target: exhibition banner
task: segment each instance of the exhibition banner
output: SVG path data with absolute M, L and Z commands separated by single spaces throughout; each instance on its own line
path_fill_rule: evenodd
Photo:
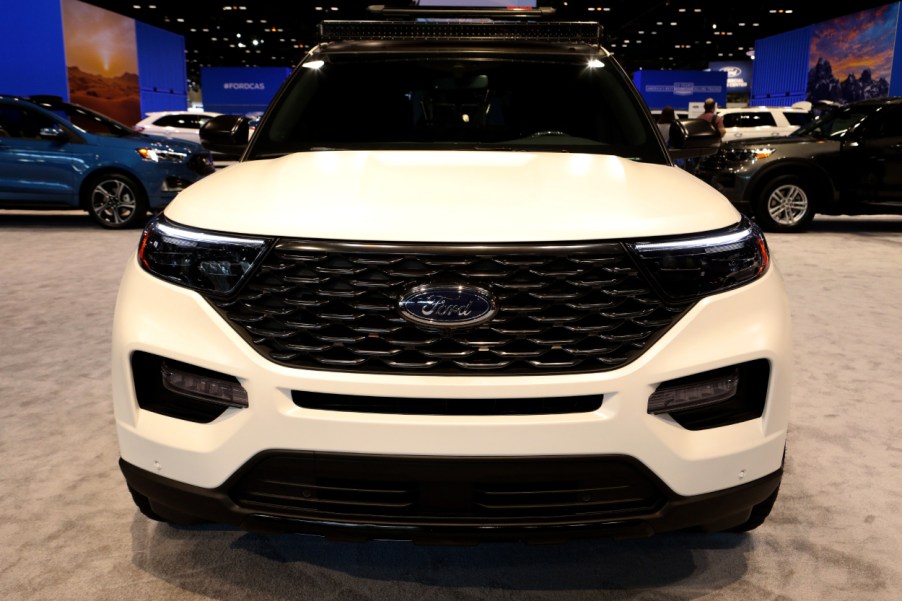
M 132 125 L 141 119 L 140 92 L 138 69 L 138 56 L 134 20 L 77 0 L 62 0 L 63 28 L 70 101 L 95 110 L 127 125 Z
M 201 88 L 205 110 L 231 114 L 243 114 L 265 110 L 273 96 L 291 72 L 290 67 L 206 67 L 201 70 Z

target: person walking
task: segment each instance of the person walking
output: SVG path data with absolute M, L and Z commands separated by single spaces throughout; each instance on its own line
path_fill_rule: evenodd
M 698 117 L 712 124 L 718 132 L 722 139 L 726 132 L 723 120 L 723 118 L 716 113 L 717 106 L 716 101 L 712 98 L 707 98 L 704 103 L 704 112 Z

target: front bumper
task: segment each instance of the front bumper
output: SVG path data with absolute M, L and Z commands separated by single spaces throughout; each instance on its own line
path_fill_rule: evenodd
M 598 533 L 619 528 L 641 532 L 742 521 L 742 516 L 775 489 L 781 467 L 789 416 L 791 350 L 789 312 L 779 273 L 774 267 L 754 283 L 701 301 L 638 359 L 617 370 L 599 373 L 521 377 L 505 376 L 466 377 L 368 374 L 294 369 L 273 364 L 254 351 L 199 294 L 166 283 L 143 272 L 133 256 L 126 269 L 116 307 L 113 341 L 113 387 L 116 424 L 124 472 L 130 485 L 155 503 L 193 516 L 258 529 L 318 531 L 323 522 L 354 522 L 350 518 L 275 509 L 234 502 L 233 485 L 262 458 L 276 452 L 285 457 L 367 457 L 377 465 L 399 466 L 404 460 L 449 458 L 470 468 L 495 463 L 504 467 L 487 473 L 488 480 L 503 481 L 511 463 L 538 461 L 543 465 L 530 468 L 555 483 L 551 476 L 573 463 L 587 466 L 575 481 L 603 473 L 614 456 L 633 466 L 654 493 L 654 501 L 617 515 L 587 520 L 581 511 L 553 523 L 512 524 L 526 530 L 547 528 L 552 539 L 576 523 Z M 661 382 L 730 365 L 764 359 L 770 366 L 766 402 L 760 417 L 729 425 L 692 431 L 667 416 L 648 415 L 647 400 Z M 248 407 L 229 409 L 209 423 L 197 423 L 142 409 L 137 402 L 131 357 L 140 351 L 236 377 L 248 394 Z M 551 415 L 405 415 L 303 408 L 292 401 L 292 390 L 345 395 L 416 398 L 478 399 L 598 396 L 604 399 L 597 411 Z M 450 520 L 446 523 L 401 524 L 403 528 L 480 530 L 486 523 Z M 364 539 L 389 526 L 361 518 Z M 468 496 L 468 484 L 451 495 Z M 452 508 L 442 514 L 445 519 L 459 511 Z M 412 468 L 414 475 L 430 472 Z
M 427 543 L 462 544 L 490 541 L 554 542 L 576 538 L 607 536 L 630 538 L 680 530 L 720 531 L 744 524 L 754 507 L 778 492 L 783 468 L 749 483 L 721 491 L 686 497 L 673 493 L 642 465 L 628 457 L 485 458 L 364 456 L 308 453 L 267 453 L 253 459 L 224 484 L 209 490 L 164 478 L 120 460 L 120 467 L 131 490 L 147 498 L 154 513 L 176 522 L 197 519 L 230 524 L 246 531 L 311 534 L 346 540 L 408 540 Z M 277 458 L 299 468 L 279 476 L 284 495 L 266 494 L 261 488 L 266 478 L 266 464 Z M 591 482 L 605 482 L 605 487 L 547 491 L 548 482 L 591 486 Z M 632 486 L 624 484 L 626 474 L 634 479 Z M 534 490 L 537 482 L 544 490 Z

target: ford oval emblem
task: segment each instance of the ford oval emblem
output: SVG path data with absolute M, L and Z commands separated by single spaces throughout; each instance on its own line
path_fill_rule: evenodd
M 398 305 L 400 313 L 404 318 L 417 324 L 443 328 L 454 328 L 474 326 L 489 321 L 497 312 L 497 305 L 493 294 L 489 291 L 478 287 L 462 285 L 423 285 L 411 289 L 400 298 Z

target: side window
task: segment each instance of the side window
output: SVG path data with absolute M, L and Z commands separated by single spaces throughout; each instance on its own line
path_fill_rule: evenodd
M 723 122 L 725 127 L 738 127 L 742 113 L 730 113 L 723 115 Z
M 54 126 L 55 122 L 50 118 L 30 110 L 8 105 L 0 105 L 0 137 L 40 139 L 40 129 Z
M 163 115 L 154 122 L 156 126 L 198 129 L 210 118 L 208 116 L 200 115 Z
M 164 115 L 157 119 L 154 123 L 155 125 L 163 127 L 189 127 L 184 122 L 184 118 L 178 115 Z
M 783 114 L 789 124 L 794 126 L 799 127 L 806 124 L 811 121 L 812 117 L 810 113 L 800 112 L 784 112 Z
M 882 118 L 878 127 L 872 137 L 902 137 L 902 107 L 897 106 L 881 113 Z
M 21 111 L 15 107 L 0 104 L 0 137 L 18 137 L 19 127 L 21 120 Z
M 775 126 L 776 123 L 772 115 L 768 112 L 737 112 L 724 115 L 724 127 L 735 127 L 746 128 L 760 126 Z

